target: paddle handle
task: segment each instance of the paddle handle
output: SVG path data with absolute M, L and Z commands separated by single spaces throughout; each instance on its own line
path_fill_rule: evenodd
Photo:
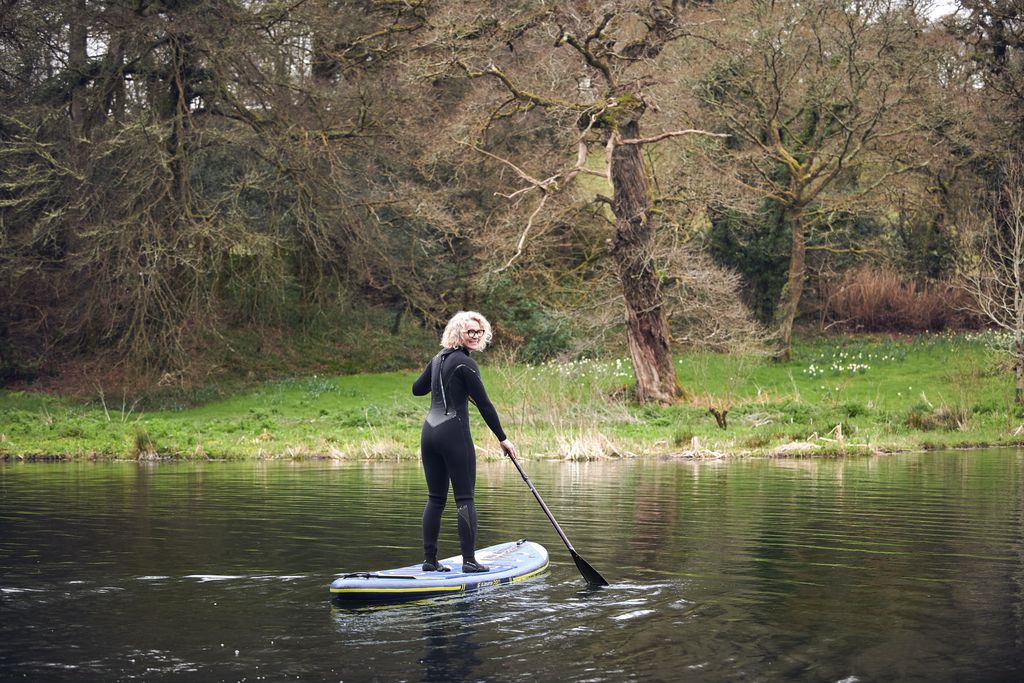
M 533 484 L 515 457 L 509 457 L 514 464 L 536 499 L 547 517 L 566 546 L 570 551 L 575 558 L 577 554 L 568 538 Z

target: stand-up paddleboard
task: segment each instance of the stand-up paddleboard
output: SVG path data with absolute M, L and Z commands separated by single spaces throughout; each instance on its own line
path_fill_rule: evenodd
M 454 594 L 524 580 L 545 571 L 548 566 L 548 554 L 544 546 L 525 540 L 504 543 L 477 550 L 476 558 L 479 563 L 489 567 L 489 571 L 477 573 L 462 573 L 462 556 L 447 558 L 440 562 L 451 569 L 447 572 L 424 572 L 420 564 L 373 572 L 358 572 L 339 575 L 331 584 L 330 591 L 333 600 L 347 602 L 416 600 Z

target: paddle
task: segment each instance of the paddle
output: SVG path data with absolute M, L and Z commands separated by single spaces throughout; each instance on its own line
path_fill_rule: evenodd
M 578 569 L 590 586 L 605 586 L 609 585 L 608 581 L 578 554 L 540 495 L 515 457 L 509 456 L 558 534 L 570 552 Z

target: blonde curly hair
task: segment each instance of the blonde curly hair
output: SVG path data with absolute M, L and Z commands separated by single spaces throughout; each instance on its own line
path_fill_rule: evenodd
M 446 348 L 455 348 L 463 346 L 463 335 L 468 323 L 475 321 L 483 328 L 484 332 L 480 345 L 477 350 L 484 350 L 493 337 L 491 325 L 483 315 L 474 311 L 459 311 L 449 320 L 441 338 L 441 347 Z

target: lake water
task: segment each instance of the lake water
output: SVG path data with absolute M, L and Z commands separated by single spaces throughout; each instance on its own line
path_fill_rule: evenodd
M 415 462 L 135 464 L 0 463 L 0 681 L 1024 681 L 1024 453 L 978 450 L 851 459 L 706 462 L 640 460 L 564 463 L 525 461 L 526 470 L 581 555 L 613 584 L 590 590 L 514 468 L 507 462 L 481 462 L 478 483 L 481 546 L 523 537 L 545 544 L 554 560 L 550 572 L 527 582 L 422 604 L 359 610 L 339 609 L 330 603 L 328 585 L 336 573 L 405 565 L 420 559 L 419 521 L 424 495 L 421 473 Z M 448 505 L 441 553 L 457 555 L 454 508 Z

